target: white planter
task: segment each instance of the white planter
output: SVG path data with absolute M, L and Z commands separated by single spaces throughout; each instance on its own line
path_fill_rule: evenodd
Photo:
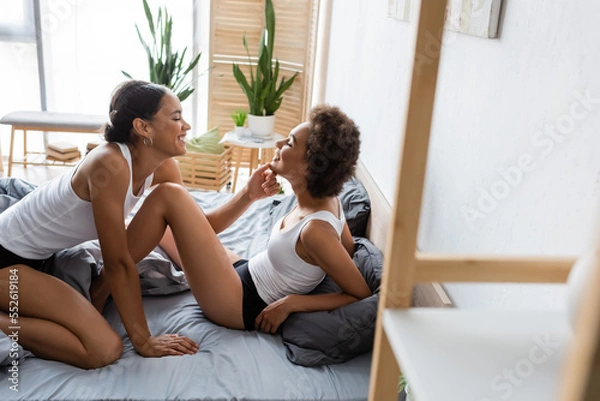
M 251 132 L 251 135 L 258 138 L 270 138 L 273 136 L 275 120 L 275 115 L 267 116 L 259 116 L 248 114 L 248 127 Z
M 235 126 L 234 131 L 237 136 L 238 134 L 238 137 L 241 137 L 245 135 L 246 128 L 243 126 Z

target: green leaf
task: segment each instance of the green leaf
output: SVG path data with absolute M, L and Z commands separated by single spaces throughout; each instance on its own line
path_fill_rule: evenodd
M 234 64 L 232 65 L 233 73 L 233 74 L 236 80 L 240 86 L 242 90 L 246 95 L 249 101 L 250 106 L 252 107 L 251 88 L 251 87 L 248 83 L 246 78 L 244 74 L 241 70 L 238 65 Z
M 283 77 L 281 80 L 280 85 L 276 93 L 276 97 L 282 97 L 283 93 L 287 90 L 289 89 L 289 88 L 293 83 L 298 74 L 298 72 L 296 72 L 293 76 L 286 81 Z
M 133 79 L 133 77 L 129 74 L 126 72 L 122 70 L 121 69 L 121 73 L 126 77 L 130 79 Z
M 254 80 L 255 80 L 252 67 L 252 63 L 247 42 L 246 32 L 245 34 L 244 32 L 243 39 L 243 44 L 247 54 L 248 59 L 248 63 L 250 71 L 250 76 L 252 84 L 254 84 Z
M 398 390 L 399 394 L 402 390 L 404 390 L 407 384 L 406 376 L 400 375 L 398 386 Z
M 149 47 L 143 38 L 141 34 L 137 25 L 135 25 L 136 31 L 140 42 L 144 48 L 148 56 L 151 56 L 152 54 L 152 53 Z
M 194 89 L 192 88 L 186 88 L 178 93 L 177 95 L 180 101 L 182 102 L 186 99 L 193 93 Z
M 181 71 L 182 69 L 182 65 L 187 51 L 187 47 L 185 47 L 182 52 L 177 64 L 176 71 Z M 175 58 L 176 60 L 177 58 L 177 52 Z
M 272 51 L 274 47 L 275 31 L 275 15 L 273 5 L 271 0 L 265 0 L 265 20 L 268 44 L 267 42 L 267 48 L 269 52 L 268 56 L 270 60 L 273 58 Z
M 150 31 L 152 36 L 155 36 L 155 31 L 153 18 L 152 13 L 146 0 L 143 0 L 144 11 L 147 19 Z
M 183 74 L 187 74 L 188 73 L 194 68 L 195 68 L 198 63 L 200 59 L 201 53 L 199 53 L 195 59 L 189 64 L 187 68 L 183 73 Z

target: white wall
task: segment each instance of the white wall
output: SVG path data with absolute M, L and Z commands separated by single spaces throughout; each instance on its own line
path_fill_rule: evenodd
M 600 188 L 600 137 L 600 56 L 596 41 L 600 34 L 600 4 L 594 0 L 574 2 L 504 0 L 500 39 L 484 39 L 448 32 L 443 45 L 419 239 L 421 250 L 494 254 L 577 254 L 587 247 L 593 212 Z M 407 87 L 409 23 L 387 18 L 387 0 L 335 0 L 333 4 L 329 63 L 325 98 L 328 103 L 339 105 L 360 124 L 363 136 L 361 159 L 390 202 L 394 198 L 402 116 Z M 456 306 L 472 308 L 562 308 L 564 285 L 453 285 L 446 286 Z

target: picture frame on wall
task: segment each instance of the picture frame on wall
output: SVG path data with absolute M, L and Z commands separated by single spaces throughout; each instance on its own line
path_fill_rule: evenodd
M 502 0 L 448 0 L 445 27 L 446 29 L 474 36 L 486 38 L 497 38 L 498 34 Z M 411 21 L 415 0 L 388 0 L 388 17 L 404 21 Z

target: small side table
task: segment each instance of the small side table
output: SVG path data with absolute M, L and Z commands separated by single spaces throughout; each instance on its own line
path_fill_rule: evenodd
M 219 142 L 221 143 L 226 143 L 233 146 L 239 147 L 235 161 L 236 166 L 235 167 L 234 179 L 232 189 L 235 193 L 243 148 L 249 148 L 251 152 L 250 157 L 249 175 L 251 175 L 252 171 L 257 168 L 259 163 L 268 161 L 266 156 L 267 154 L 272 155 L 270 151 L 275 147 L 275 143 L 286 137 L 275 132 L 272 137 L 268 139 L 256 138 L 249 135 L 239 136 L 233 131 L 228 131 Z

